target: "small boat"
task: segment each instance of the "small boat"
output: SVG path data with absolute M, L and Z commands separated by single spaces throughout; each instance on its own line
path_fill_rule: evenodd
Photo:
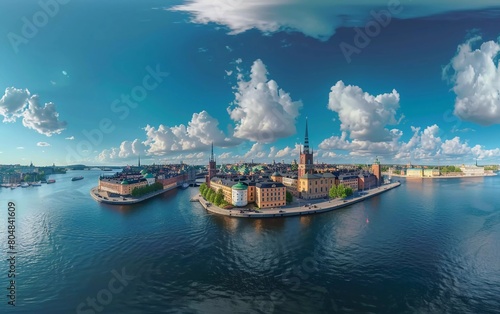
M 181 187 L 183 189 L 187 189 L 189 186 L 189 184 L 187 183 L 183 183 Z
M 81 176 L 77 176 L 75 177 L 74 177 L 70 180 L 75 181 L 81 180 L 85 177 Z
M 47 184 L 51 184 L 57 182 L 53 179 L 49 179 L 48 181 L 47 179 Z
M 22 182 L 20 186 L 23 188 L 26 188 L 30 186 L 28 183 L 24 182 L 23 183 Z
M 34 182 L 30 185 L 35 186 L 41 186 L 41 184 L 42 186 L 41 181 L 36 181 L 38 182 Z

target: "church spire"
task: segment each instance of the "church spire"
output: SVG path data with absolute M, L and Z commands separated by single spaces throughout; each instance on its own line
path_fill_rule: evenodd
M 210 161 L 213 162 L 214 160 L 213 146 L 213 142 L 212 141 L 211 148 L 211 154 Z
M 138 156 L 138 167 L 141 167 L 140 160 L 140 153 Z
M 308 154 L 309 152 L 309 146 L 308 129 L 308 125 L 307 116 L 306 119 L 306 125 L 305 132 L 304 149 L 304 153 Z

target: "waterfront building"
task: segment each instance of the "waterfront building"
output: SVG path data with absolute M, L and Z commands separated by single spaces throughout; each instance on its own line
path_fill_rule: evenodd
M 464 176 L 484 176 L 485 172 L 484 167 L 479 167 L 476 165 L 462 165 L 460 168 Z
M 329 191 L 333 185 L 339 184 L 336 181 L 336 176 L 330 173 L 325 173 L 323 174 L 307 174 L 303 176 L 299 179 L 299 189 L 300 197 L 306 199 L 315 199 L 328 197 Z
M 382 178 L 380 162 L 379 163 L 378 157 L 377 157 L 372 165 L 372 172 L 375 176 L 377 180 L 377 184 L 378 186 L 382 185 Z
M 377 179 L 375 175 L 371 173 L 365 172 L 361 172 L 358 176 L 358 190 L 362 190 L 369 189 L 376 187 L 377 187 Z
M 342 184 L 346 187 L 350 187 L 353 191 L 357 191 L 358 189 L 358 183 L 359 175 L 353 173 L 349 173 L 347 174 L 339 175 L 338 178 L 338 184 Z
M 242 206 L 246 206 L 248 203 L 247 194 L 248 196 L 248 186 L 240 182 L 236 183 L 238 184 L 233 185 L 231 189 L 232 191 L 232 204 L 235 206 L 241 207 Z
M 422 178 L 423 176 L 423 169 L 421 168 L 410 168 L 406 169 L 406 177 L 415 178 Z
M 259 208 L 272 208 L 284 206 L 286 205 L 286 187 L 282 183 L 272 182 L 260 182 L 256 184 L 256 193 L 257 191 L 256 203 Z
M 143 187 L 148 185 L 147 179 L 139 177 L 136 178 L 132 177 L 128 178 L 122 177 L 108 177 L 104 176 L 99 178 L 98 187 L 98 191 L 102 191 L 123 196 L 130 195 L 135 187 Z
M 222 190 L 225 202 L 226 201 L 232 204 L 232 186 L 237 182 L 232 180 L 216 177 L 215 177 L 210 181 L 210 185 L 207 185 L 211 188 L 216 192 L 220 190 Z
M 423 172 L 423 176 L 426 177 L 433 177 L 440 176 L 440 172 L 439 169 L 424 169 Z

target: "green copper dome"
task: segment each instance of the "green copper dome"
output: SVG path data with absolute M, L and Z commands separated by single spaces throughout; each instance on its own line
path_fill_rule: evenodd
M 152 174 L 148 173 L 144 175 L 144 178 L 147 178 L 145 179 L 150 178 L 154 178 L 154 176 Z
M 121 185 L 128 185 L 129 183 L 127 180 L 123 180 L 121 183 Z
M 233 188 L 231 189 L 238 190 L 246 190 L 248 189 L 247 185 L 244 184 L 240 182 L 239 182 L 231 187 Z

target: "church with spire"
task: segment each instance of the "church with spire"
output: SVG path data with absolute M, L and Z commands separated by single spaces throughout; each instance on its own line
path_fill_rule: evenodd
M 323 198 L 328 196 L 329 189 L 336 183 L 336 176 L 330 173 L 316 174 L 314 172 L 314 164 L 313 151 L 309 146 L 308 123 L 306 117 L 306 125 L 303 149 L 301 149 L 300 154 L 298 168 L 297 193 L 298 191 L 300 197 L 306 199 L 310 199 Z
M 214 157 L 213 143 L 212 141 L 211 148 L 211 153 L 210 158 L 208 164 L 208 173 L 205 180 L 208 187 L 209 186 L 210 188 L 210 181 L 216 174 L 216 161 Z
M 300 151 L 300 155 L 298 169 L 298 177 L 300 178 L 304 176 L 306 174 L 313 174 L 314 170 L 313 155 L 313 150 L 310 151 L 309 148 L 308 127 L 307 118 L 306 119 L 306 126 L 305 133 L 304 146 L 303 150 Z

